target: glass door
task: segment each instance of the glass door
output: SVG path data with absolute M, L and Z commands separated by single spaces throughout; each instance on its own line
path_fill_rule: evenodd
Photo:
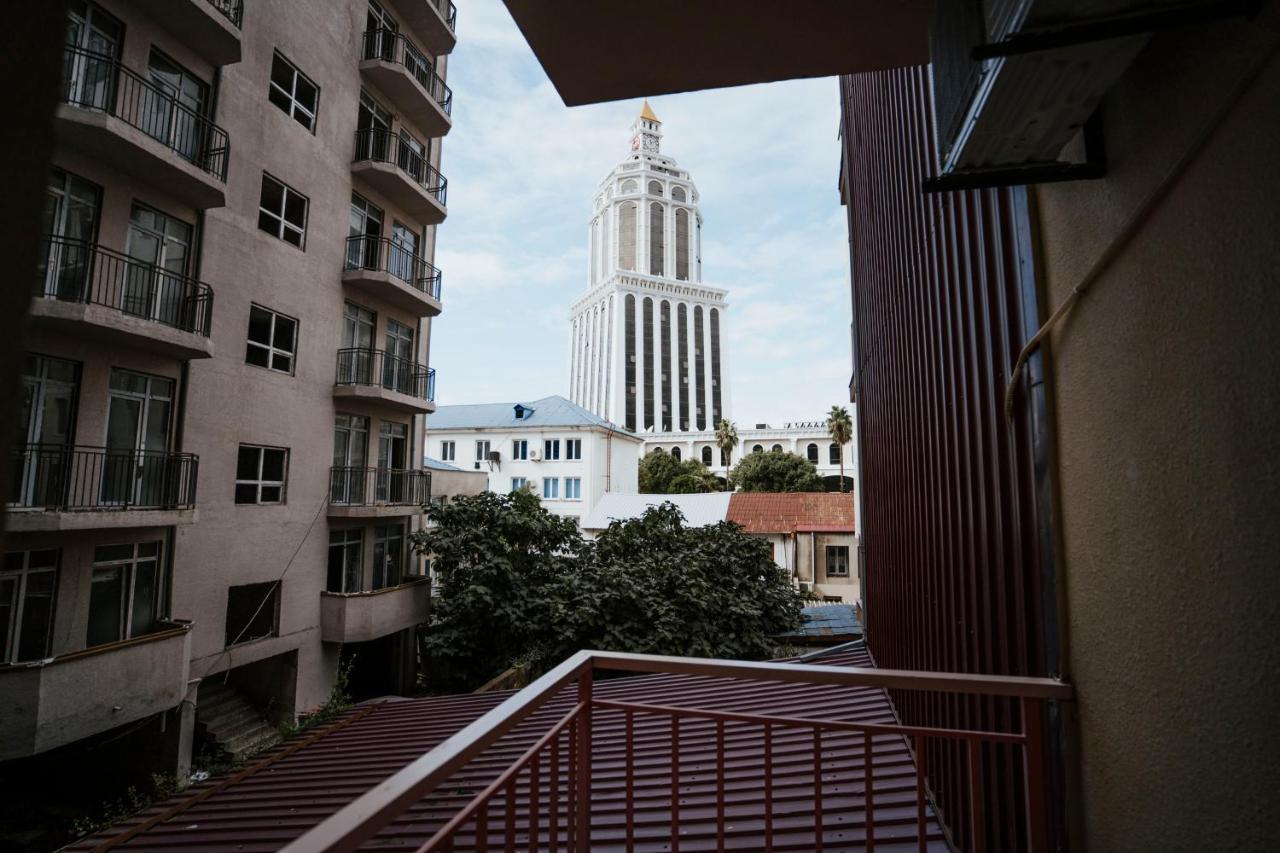
M 388 147 L 390 137 L 391 113 L 379 104 L 367 92 L 361 91 L 357 128 L 357 159 L 369 159 L 380 162 L 389 162 Z
M 366 28 L 368 35 L 366 58 L 380 58 L 389 62 L 395 62 L 395 37 L 398 30 L 398 24 L 376 0 L 370 0 L 367 15 Z
M 207 102 L 207 85 L 179 65 L 153 50 L 150 56 L 148 68 L 149 76 L 154 88 L 145 91 L 140 127 L 148 134 L 170 146 L 191 162 L 198 162 L 202 147 L 203 119 Z
M 411 284 L 417 284 L 416 271 L 419 247 L 419 235 L 399 221 L 394 221 L 388 265 L 388 272 Z
M 333 457 L 333 477 L 331 491 L 331 502 L 342 504 L 363 504 L 365 496 L 365 475 L 367 464 L 367 450 L 369 422 L 367 417 L 339 414 L 335 418 Z
M 407 453 L 407 424 L 383 421 L 381 425 L 379 439 L 378 478 L 378 500 L 384 502 L 403 503 L 408 496 L 408 486 L 406 469 Z
M 20 465 L 15 465 L 9 500 L 12 505 L 24 507 L 58 506 L 64 502 L 68 471 L 71 463 L 69 452 L 78 386 L 78 365 L 73 362 L 29 354 L 24 360 L 22 409 L 21 413 L 22 437 L 26 445 Z
M 373 590 L 397 585 L 402 581 L 405 544 L 404 524 L 392 524 L 376 526 L 373 559 Z
M 108 505 L 162 506 L 166 503 L 166 468 L 170 414 L 173 395 L 173 380 L 113 368 L 110 377 L 106 448 L 102 474 L 101 501 Z
M 114 112 L 115 64 L 118 58 L 123 26 L 119 21 L 95 5 L 81 0 L 72 0 L 68 14 L 67 41 L 68 49 L 64 65 L 64 100 L 75 105 Z
M 427 149 L 423 144 L 402 128 L 399 135 L 398 160 L 398 166 L 409 174 L 419 183 L 425 182 Z
M 93 244 L 96 238 L 96 224 L 101 198 L 100 187 L 56 168 L 51 173 L 45 201 L 43 228 L 48 244 L 47 251 L 41 259 L 42 296 L 70 301 L 94 301 L 89 293 L 89 281 L 92 268 Z
M 378 269 L 380 240 L 383 224 L 383 211 L 359 195 L 353 192 L 350 211 L 347 268 L 352 268 Z
M 376 316 L 373 312 L 349 302 L 344 306 L 343 329 L 343 351 L 339 363 L 340 383 L 372 385 L 373 361 L 373 344 L 376 321 Z
M 416 395 L 418 391 L 414 387 L 414 329 L 397 321 L 388 319 L 385 334 L 385 354 L 383 362 L 383 387 L 400 393 Z
M 192 239 L 193 226 L 136 203 L 131 214 L 128 236 L 127 255 L 141 263 L 128 265 L 120 307 L 126 313 L 180 328 L 184 327 L 184 307 L 187 303 L 187 284 L 185 276 Z

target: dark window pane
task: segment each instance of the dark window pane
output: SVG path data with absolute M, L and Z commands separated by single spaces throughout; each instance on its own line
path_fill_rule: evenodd
M 291 230 L 286 228 L 282 236 L 284 240 L 296 246 L 301 247 L 302 243 L 302 236 L 301 232 Z
M 279 211 L 282 207 L 284 190 L 282 185 L 276 181 L 264 175 L 262 183 L 261 198 L 261 202 L 260 206 L 272 211 Z
M 276 631 L 279 585 L 275 583 L 259 583 L 228 588 L 226 619 L 226 645 L 232 645 L 274 635 Z
M 280 481 L 284 480 L 285 450 L 267 449 L 263 451 L 262 480 L 267 481 Z
M 279 223 L 278 219 L 260 210 L 258 220 L 258 227 L 262 230 L 274 235 L 278 235 L 279 229 Z
M 303 227 L 305 222 L 306 202 L 301 196 L 291 192 L 286 198 L 285 217 L 286 220 L 299 228 Z
M 131 560 L 134 554 L 134 548 L 132 544 L 122 544 L 120 545 L 113 545 L 97 546 L 94 551 L 94 562 L 99 563 L 126 560 Z
M 22 623 L 19 627 L 18 648 L 18 660 L 37 660 L 46 656 L 48 652 L 50 627 L 52 618 L 54 585 L 55 576 L 53 572 L 42 572 L 28 575 L 23 610 Z
M 260 503 L 279 503 L 283 492 L 279 486 L 264 486 L 261 487 L 261 494 Z
M 90 646 L 113 642 L 121 638 L 121 603 L 123 591 L 123 570 L 117 567 L 95 569 L 92 574 L 89 621 L 86 643 Z
M 292 104 L 290 99 L 287 94 L 274 87 L 270 87 L 268 95 L 270 102 L 276 105 L 287 113 L 291 110 Z
M 294 71 L 290 65 L 278 54 L 273 56 L 271 76 L 271 80 L 287 92 L 292 89 L 294 75 Z
M 262 367 L 268 367 L 269 353 L 266 349 L 256 346 L 251 343 L 247 345 L 246 360 L 247 363 Z
M 275 333 L 274 346 L 278 349 L 294 352 L 296 324 L 293 320 L 277 315 L 275 329 Z
M 235 488 L 235 503 L 240 504 L 250 504 L 257 503 L 257 486 L 253 484 L 238 484 Z
M 155 627 L 155 605 L 157 578 L 157 566 L 154 560 L 137 564 L 135 572 L 133 604 L 129 636 L 138 636 L 152 632 Z
M 241 446 L 239 449 L 236 476 L 236 480 L 256 480 L 258 475 L 258 462 L 260 450 L 259 448 Z
M 250 312 L 248 335 L 248 340 L 267 345 L 271 345 L 271 313 L 256 307 L 251 307 Z
M 272 368 L 282 372 L 291 372 L 291 358 L 284 355 L 276 354 L 272 356 Z
M 316 104 L 317 92 L 316 88 L 306 80 L 299 78 L 296 85 L 295 98 L 309 112 L 314 113 Z

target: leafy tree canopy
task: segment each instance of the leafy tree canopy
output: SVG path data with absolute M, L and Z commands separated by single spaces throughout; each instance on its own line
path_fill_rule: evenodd
M 737 487 L 746 492 L 820 492 L 825 490 L 823 480 L 818 476 L 815 466 L 804 457 L 791 453 L 770 451 L 746 454 L 733 468 L 731 478 Z
M 642 457 L 639 466 L 639 492 L 649 494 L 680 494 L 720 491 L 720 481 L 700 460 L 691 459 L 682 461 L 663 451 L 655 450 Z

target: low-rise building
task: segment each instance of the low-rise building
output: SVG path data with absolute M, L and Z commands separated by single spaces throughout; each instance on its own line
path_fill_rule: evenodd
M 581 523 L 583 534 L 592 539 L 616 520 L 621 521 L 640 517 L 647 509 L 670 503 L 680 510 L 687 526 L 704 526 L 723 522 L 727 516 L 731 494 L 724 492 L 686 494 L 637 494 L 611 493 L 603 497 Z
M 764 493 L 742 492 L 733 494 L 728 507 L 727 520 L 741 525 L 747 532 L 763 536 L 771 542 L 777 564 L 790 572 L 800 588 L 826 600 L 837 600 L 852 603 L 858 600 L 858 580 L 851 568 L 851 557 L 857 547 L 853 496 L 836 493 Z

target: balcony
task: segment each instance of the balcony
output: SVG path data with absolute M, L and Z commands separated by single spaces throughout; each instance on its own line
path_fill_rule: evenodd
M 400 244 L 388 239 L 368 236 L 353 236 L 348 238 L 343 282 L 366 292 L 416 316 L 435 316 L 441 312 L 441 273 L 429 263 L 411 252 Z
M 331 483 L 328 513 L 329 517 L 352 518 L 393 517 L 420 512 L 429 503 L 431 495 L 431 473 L 423 470 L 362 467 L 332 466 L 331 471 Z
M 356 132 L 352 173 L 409 214 L 427 225 L 438 224 L 444 220 L 447 214 L 446 206 L 447 180 L 403 139 L 390 131 L 378 129 L 361 129 Z
M 363 403 L 374 407 L 413 414 L 434 412 L 435 371 L 408 359 L 401 358 L 381 350 L 358 348 L 346 348 L 338 351 L 334 397 L 350 404 Z
M 31 323 L 58 328 L 75 334 L 184 359 L 211 358 L 214 349 L 209 337 L 214 292 L 207 284 L 89 242 L 48 235 L 45 239 L 35 299 L 30 309 Z
M 241 60 L 241 30 L 243 11 L 243 0 L 134 0 L 135 4 L 160 25 L 178 37 L 190 49 L 214 66 L 233 64 Z
M 224 206 L 229 147 L 226 131 L 174 99 L 171 95 L 109 56 L 69 47 L 64 50 L 63 86 L 55 120 L 58 139 L 150 186 L 161 187 L 174 198 L 201 209 Z
M 449 0 L 389 0 L 391 4 L 404 24 L 414 32 L 428 52 L 437 57 L 450 53 L 456 42 L 456 22 L 457 12 L 455 4 Z
M 372 591 L 349 593 L 321 592 L 321 639 L 325 642 L 344 643 L 363 642 L 386 636 L 422 623 L 427 618 L 430 598 L 430 580 L 424 577 L 413 579 L 395 586 Z
M 163 451 L 123 450 L 95 447 L 43 444 L 17 445 L 11 453 L 12 474 L 5 525 L 7 531 L 57 531 L 164 526 L 194 522 L 198 460 L 194 454 Z
M 27 664 L 0 665 L 0 694 L 5 697 L 5 724 L 0 727 L 0 761 L 40 753 L 176 707 L 186 697 L 190 652 L 190 623 L 159 623 L 152 633 Z
M 435 72 L 430 61 L 402 34 L 380 29 L 363 33 L 359 69 L 364 76 L 390 98 L 401 114 L 425 134 L 433 138 L 445 135 L 451 127 L 451 90 Z

